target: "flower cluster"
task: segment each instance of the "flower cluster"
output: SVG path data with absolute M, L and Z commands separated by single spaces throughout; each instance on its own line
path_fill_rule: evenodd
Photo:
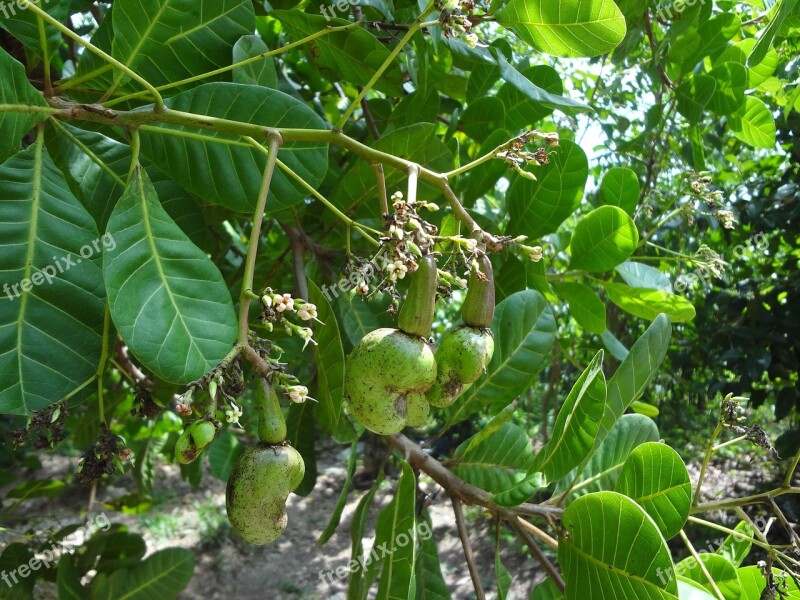
M 317 306 L 300 298 L 294 298 L 288 293 L 276 293 L 267 288 L 260 297 L 262 309 L 261 319 L 268 331 L 273 331 L 276 323 L 282 325 L 286 333 L 291 336 L 296 335 L 305 341 L 304 349 L 310 342 L 316 344 L 313 338 L 313 330 L 309 327 L 298 325 L 287 319 L 288 315 L 295 314 L 302 322 L 316 321 L 321 323 L 317 317 Z
M 478 46 L 486 47 L 484 44 L 480 44 L 478 35 L 472 30 L 475 24 L 473 16 L 474 4 L 473 0 L 441 0 L 439 6 L 441 10 L 440 23 L 445 36 L 448 37 L 452 36 L 459 37 L 471 48 L 475 48 Z

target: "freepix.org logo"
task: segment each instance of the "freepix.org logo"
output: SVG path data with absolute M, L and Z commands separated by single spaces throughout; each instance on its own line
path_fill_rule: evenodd
M 51 0 L 16 0 L 15 2 L 8 2 L 0 0 L 0 12 L 5 19 L 14 18 L 17 14 L 17 13 L 28 9 L 31 4 L 39 5 L 44 1 L 45 5 Z

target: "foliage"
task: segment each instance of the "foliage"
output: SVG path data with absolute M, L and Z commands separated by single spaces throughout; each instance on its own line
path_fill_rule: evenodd
M 798 419 L 797 211 L 800 5 L 796 0 L 717 1 L 365 0 L 327 6 L 318 0 L 191 2 L 187 0 L 53 1 L 0 6 L 0 245 L 0 409 L 13 446 L 76 451 L 82 456 L 73 478 L 18 481 L 19 463 L 0 473 L 8 517 L 36 498 L 57 498 L 78 482 L 93 489 L 130 471 L 137 488 L 104 504 L 105 509 L 138 514 L 152 509 L 157 466 L 187 445 L 200 459 L 181 465 L 182 477 L 199 487 L 206 457 L 214 476 L 227 481 L 254 438 L 266 443 L 261 415 L 269 414 L 304 465 L 290 487 L 303 496 L 314 492 L 319 435 L 353 446 L 345 488 L 319 544 L 334 535 L 347 501 L 364 431 L 345 399 L 348 354 L 369 332 L 393 326 L 419 261 L 439 261 L 434 339 L 455 324 L 467 281 L 488 280 L 480 261 L 491 258 L 497 304 L 491 326 L 495 351 L 483 374 L 408 436 L 431 442 L 459 429 L 470 434 L 440 462 L 404 434 L 384 436 L 401 468 L 392 499 L 378 514 L 372 552 L 362 542 L 382 474 L 353 514 L 349 598 L 448 597 L 429 517 L 419 500 L 418 479 L 423 472 L 449 493 L 477 597 L 485 596 L 460 504 L 481 505 L 500 526 L 512 529 L 550 576 L 531 598 L 758 598 L 770 593 L 797 594 L 798 561 L 774 537 L 750 522 L 742 507 L 764 499 L 785 525 L 777 497 L 800 492 L 791 481 L 800 456 L 797 428 L 782 438 L 786 478 L 757 498 L 704 498 L 703 479 L 715 452 L 735 444 L 755 444 L 766 458 L 776 454 L 763 428 L 741 416 L 741 402 L 773 402 L 777 419 Z M 30 599 L 36 577 L 55 581 L 61 598 L 172 598 L 187 584 L 194 566 L 189 552 L 169 548 L 148 556 L 141 537 L 116 527 L 89 537 L 80 550 L 0 593 Z M 715 399 L 698 480 L 691 482 L 681 447 L 663 444 L 654 418 Z M 731 536 L 717 554 L 698 553 L 685 533 L 690 524 L 712 527 Z M 0 561 L 8 572 L 29 561 L 40 547 L 12 533 Z M 207 450 L 190 436 L 189 422 L 213 422 L 217 437 Z M 743 523 L 734 530 L 696 516 L 719 510 L 733 511 Z M 270 384 L 289 409 L 266 408 L 254 389 Z M 411 385 L 382 381 L 388 398 L 425 395 Z M 506 597 L 513 578 L 496 554 L 497 596 Z M 682 541 L 691 555 L 679 563 L 668 540 Z M 370 391 L 375 369 L 361 369 L 356 376 Z M 406 360 L 395 373 L 413 376 Z

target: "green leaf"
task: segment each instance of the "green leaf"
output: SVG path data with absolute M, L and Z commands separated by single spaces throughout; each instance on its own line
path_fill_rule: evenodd
M 740 521 L 733 530 L 738 533 L 728 535 L 716 552 L 725 558 L 738 568 L 748 556 L 752 546 L 752 542 L 748 538 L 752 538 L 754 533 L 750 525 L 744 521 Z
M 747 87 L 748 72 L 744 66 L 735 62 L 727 62 L 713 69 L 710 74 L 716 81 L 716 88 L 710 103 L 710 109 L 718 115 L 728 115 L 738 112 L 745 102 L 745 91 Z
M 528 501 L 537 491 L 546 486 L 546 481 L 543 473 L 539 472 L 534 472 L 526 475 L 512 486 L 500 492 L 492 494 L 492 498 L 495 503 L 501 506 L 512 507 L 517 506 L 524 502 Z
M 760 99 L 749 95 L 745 100 L 744 107 L 738 112 L 730 117 L 729 123 L 731 130 L 738 139 L 755 148 L 771 148 L 776 144 L 777 131 L 774 119 L 767 105 Z
M 352 523 L 350 531 L 351 543 L 351 564 L 357 564 L 361 567 L 349 571 L 347 600 L 362 600 L 366 593 L 366 574 L 363 568 L 367 560 L 363 554 L 363 539 L 369 513 L 374 497 L 383 480 L 383 473 L 381 472 L 371 488 L 359 501 L 353 514 Z M 370 581 L 374 581 L 374 572 Z M 369 564 L 372 565 L 372 559 Z
M 252 3 L 247 0 L 216 0 L 212 3 L 198 3 L 193 0 L 118 0 L 114 2 L 112 56 L 156 86 L 175 82 L 229 65 L 234 44 L 243 35 L 251 33 L 255 30 L 255 17 Z M 123 80 L 121 71 L 114 74 L 116 84 Z
M 46 52 L 42 53 L 42 46 L 40 38 L 39 17 L 32 11 L 21 8 L 22 4 L 9 2 L 3 5 L 3 18 L 0 18 L 0 27 L 5 29 L 24 44 L 29 54 L 37 60 L 30 63 L 38 62 L 45 53 L 49 58 L 55 53 L 61 43 L 62 34 L 56 27 L 42 20 L 46 47 Z M 32 3 L 46 10 L 48 14 L 60 22 L 64 22 L 68 17 L 70 10 L 70 0 L 46 0 L 43 6 L 41 0 L 34 0 Z
M 292 403 L 289 408 L 287 419 L 287 439 L 291 444 L 302 456 L 305 466 L 305 473 L 302 481 L 294 493 L 299 496 L 307 496 L 313 491 L 317 478 L 317 467 L 315 442 L 317 438 L 316 423 L 316 415 L 317 405 L 313 402 L 307 402 L 299 404 Z
M 134 355 L 147 367 L 164 380 L 176 383 L 188 383 L 201 377 L 220 362 L 231 349 L 237 334 L 237 323 L 228 289 L 219 271 L 209 258 L 186 237 L 160 205 L 155 190 L 141 166 L 134 173 L 131 183 L 111 215 L 106 235 L 112 236 L 116 244 L 113 249 L 107 248 L 104 254 L 103 269 L 113 322 Z
M 155 598 L 167 600 L 174 598 L 188 583 L 194 571 L 195 561 L 193 553 L 188 550 L 180 548 L 169 548 L 156 552 L 134 567 L 116 571 L 108 578 L 93 582 L 92 600 L 151 600 Z
M 412 161 L 435 171 L 442 172 L 452 169 L 453 163 L 452 153 L 438 137 L 436 125 L 428 123 L 420 123 L 397 129 L 383 136 L 372 145 L 374 149 Z M 330 199 L 345 213 L 357 208 L 379 218 L 378 203 L 374 201 L 378 194 L 377 182 L 374 172 L 367 161 L 358 160 L 350 170 L 343 176 Z M 385 178 L 387 189 L 392 190 L 405 184 L 406 172 L 389 167 L 385 168 Z M 430 199 L 439 195 L 439 191 L 425 182 L 420 182 L 420 195 Z
M 720 555 L 708 553 L 699 553 L 698 557 L 709 574 L 714 581 L 726 600 L 741 600 L 742 592 L 736 568 L 726 559 Z M 692 555 L 675 565 L 675 571 L 678 575 L 682 575 L 695 582 L 708 591 L 713 593 L 713 589 L 699 563 Z
M 622 468 L 615 490 L 633 499 L 651 516 L 665 539 L 669 540 L 679 533 L 687 521 L 691 504 L 691 485 L 685 464 L 677 452 L 665 444 L 649 442 L 636 447 L 628 457 Z
M 167 440 L 165 436 L 158 436 L 152 435 L 154 427 L 150 427 L 151 435 L 142 440 L 135 452 L 136 460 L 132 473 L 139 492 L 145 494 L 151 491 L 155 481 L 157 460 Z
M 678 110 L 687 120 L 691 125 L 697 125 L 702 120 L 706 108 L 711 101 L 716 91 L 717 83 L 714 77 L 708 75 L 698 74 L 694 74 L 686 79 L 676 90 L 676 97 Z
M 609 271 L 629 258 L 639 244 L 639 235 L 635 224 L 630 216 L 619 207 L 607 205 L 598 208 L 581 218 L 577 224 L 570 243 L 571 259 L 570 264 L 572 268 L 595 272 Z
M 677 578 L 678 590 L 680 600 L 717 600 L 716 596 L 711 594 L 698 584 L 684 577 L 680 576 Z
M 495 554 L 494 562 L 497 585 L 497 596 L 498 600 L 506 600 L 510 588 L 513 581 L 513 578 L 507 568 L 503 565 L 500 554 L 499 547 Z
M 314 347 L 315 360 L 317 369 L 317 391 L 316 398 L 318 402 L 317 415 L 320 426 L 338 441 L 344 443 L 351 441 L 359 436 L 345 414 L 343 406 L 343 394 L 345 371 L 345 355 L 336 318 L 328 299 L 314 282 L 309 279 L 309 301 L 316 305 L 318 318 L 323 324 L 313 323 L 314 338 L 317 343 Z
M 338 306 L 341 317 L 342 328 L 346 334 L 350 342 L 354 345 L 358 343 L 364 335 L 381 326 L 377 317 L 373 312 L 368 302 L 361 297 L 355 297 L 351 298 L 345 293 L 341 297 L 336 293 L 337 287 L 326 288 L 338 298 Z
M 510 0 L 502 10 L 497 13 L 497 21 L 503 26 L 513 30 L 520 38 L 544 52 L 555 56 L 566 57 L 596 56 L 610 52 L 623 40 L 626 34 L 625 18 L 613 0 L 594 0 L 562 2 L 556 3 L 545 0 Z
M 678 65 L 681 73 L 690 73 L 698 62 L 708 56 L 714 56 L 725 49 L 729 40 L 739 33 L 741 26 L 741 19 L 732 13 L 720 13 L 701 23 L 697 28 L 693 28 L 679 38 L 672 44 L 669 56 L 671 62 Z
M 151 125 L 141 133 L 142 152 L 187 190 L 206 201 L 243 213 L 253 213 L 260 189 L 267 156 L 235 136 L 172 125 Z M 165 101 L 170 109 L 269 127 L 325 129 L 325 123 L 304 103 L 279 91 L 261 87 L 229 83 L 204 84 Z M 312 142 L 287 142 L 280 147 L 279 158 L 313 187 L 318 187 L 323 180 L 327 169 L 327 145 Z M 277 168 L 273 177 L 267 204 L 268 213 L 294 205 L 307 196 L 307 191 Z
M 71 192 L 62 175 L 45 150 L 42 135 L 37 142 L 0 165 L 0 179 L 3 183 L 3 200 L 0 204 L 0 238 L 4 247 L 0 261 L 0 283 L 3 291 L 0 297 L 0 413 L 26 414 L 58 401 L 75 390 L 95 374 L 100 358 L 105 309 L 100 254 L 105 244 L 115 240 L 100 239 L 93 219 Z
M 447 410 L 447 424 L 451 425 L 463 420 L 485 407 L 490 406 L 499 410 L 525 391 L 548 360 L 555 340 L 556 327 L 553 313 L 545 300 L 537 291 L 525 290 L 511 295 L 497 305 L 492 326 L 495 342 L 495 351 L 486 373 L 458 398 L 452 407 Z
M 564 600 L 564 596 L 553 581 L 552 579 L 547 579 L 547 580 L 533 588 L 529 600 Z
M 553 290 L 559 298 L 566 300 L 569 304 L 569 311 L 581 327 L 592 333 L 603 333 L 606 329 L 606 306 L 594 290 L 587 285 L 572 281 L 552 284 Z
M 433 535 L 429 511 L 425 510 L 422 516 L 422 520 L 418 525 L 418 535 L 421 542 L 421 548 L 417 558 L 416 571 L 416 593 L 415 600 L 451 600 L 452 597 L 443 576 L 435 537 Z
M 765 598 L 762 594 L 767 584 L 766 580 L 758 566 L 748 566 L 737 570 L 738 575 L 741 587 L 741 595 L 740 600 L 762 600 Z M 778 589 L 784 594 L 776 596 L 776 600 L 800 600 L 800 590 L 789 574 L 773 568 L 775 582 L 782 586 Z
M 772 48 L 773 42 L 780 31 L 783 24 L 798 4 L 798 0 L 776 0 L 773 10 L 773 15 L 767 27 L 764 29 L 747 60 L 747 64 L 752 67 L 761 63 Z
M 56 582 L 57 591 L 59 600 L 88 600 L 89 596 L 89 591 L 81 585 L 79 576 L 70 555 L 65 554 L 60 557 L 56 570 L 57 575 Z
M 355 85 L 365 86 L 377 71 L 390 56 L 390 50 L 365 28 L 353 28 L 323 36 L 307 44 L 309 57 L 316 68 L 331 80 L 345 80 Z M 293 37 L 298 39 L 306 37 L 332 26 L 340 26 L 348 24 L 347 20 L 336 18 L 328 20 L 321 15 L 310 14 L 298 9 L 271 11 L 270 16 L 279 20 Z M 402 74 L 396 61 L 384 72 L 374 86 L 378 90 L 394 97 L 404 96 L 402 85 Z
M 27 564 L 30 560 L 34 558 L 34 552 L 27 546 L 19 542 L 15 542 L 7 545 L 0 556 L 0 572 L 14 572 L 21 564 Z M 33 590 L 36 583 L 36 577 L 30 577 L 26 578 L 18 578 L 18 583 L 6 592 L 7 583 L 3 582 L 3 588 L 0 588 L 4 593 L 3 600 L 33 600 Z
M 625 496 L 614 492 L 600 492 L 581 497 L 567 507 L 561 520 L 562 528 L 566 533 L 559 542 L 558 557 L 564 573 L 567 600 L 584 600 L 590 598 L 613 598 L 617 600 L 677 600 L 677 585 L 669 549 L 655 524 L 640 506 Z
M 672 329 L 669 319 L 664 315 L 659 315 L 640 338 L 632 346 L 628 355 L 608 382 L 607 391 L 607 401 L 600 431 L 597 438 L 596 447 L 602 442 L 607 432 L 611 431 L 615 424 L 631 403 L 640 398 L 655 375 L 668 350 Z
M 536 457 L 532 470 L 543 472 L 549 481 L 558 480 L 583 463 L 593 449 L 606 401 L 606 384 L 602 369 L 603 353 L 600 349 L 580 376 L 562 405 L 554 424 L 551 438 L 540 451 Z
M 641 263 L 630 261 L 626 261 L 615 268 L 616 271 L 629 286 L 633 287 L 660 290 L 671 294 L 673 290 L 673 285 L 667 275 L 658 269 Z
M 628 414 L 622 416 L 603 442 L 580 472 L 572 472 L 557 484 L 554 495 L 563 494 L 574 480 L 575 485 L 570 494 L 570 498 L 597 491 L 613 489 L 619 476 L 620 471 L 631 451 L 639 445 L 649 441 L 657 441 L 659 437 L 658 430 L 654 422 L 648 417 L 636 414 Z
M 610 300 L 625 311 L 635 316 L 650 320 L 654 319 L 660 314 L 665 314 L 672 320 L 679 323 L 690 321 L 695 318 L 695 308 L 685 297 L 661 290 L 632 287 L 617 283 L 604 281 L 602 283 Z
M 60 496 L 64 491 L 66 485 L 64 481 L 45 479 L 39 480 L 30 480 L 16 486 L 6 493 L 6 498 L 11 498 L 25 500 L 35 498 L 52 498 Z
M 475 446 L 469 447 L 469 440 L 462 443 L 454 453 L 453 473 L 467 482 L 491 493 L 501 493 L 511 488 L 526 477 L 533 464 L 533 456 L 530 438 L 520 426 L 510 423 L 505 423 L 499 429 Z
M 523 234 L 535 240 L 545 234 L 554 232 L 565 219 L 571 215 L 581 202 L 588 175 L 588 159 L 579 145 L 567 140 L 562 140 L 558 151 L 551 156 L 548 164 L 533 170 L 537 180 L 533 181 L 521 176 L 515 177 L 507 193 L 507 200 L 510 219 L 509 229 L 515 234 Z
M 278 89 L 278 80 L 274 58 L 268 57 L 261 60 L 239 67 L 233 71 L 233 79 L 234 83 L 253 85 L 274 89 Z M 258 35 L 244 35 L 235 44 L 232 51 L 233 62 L 237 63 L 267 53 L 269 49 L 263 40 Z
M 28 81 L 23 65 L 11 57 L 4 49 L 0 48 L 0 72 L 4 73 L 0 81 L 0 105 L 11 105 L 48 106 L 43 97 Z M 31 128 L 45 119 L 47 114 L 12 112 L 0 111 L 0 163 L 19 150 L 22 138 Z
M 613 167 L 608 169 L 603 177 L 600 187 L 599 194 L 600 199 L 603 204 L 611 205 L 620 207 L 632 217 L 638 203 L 641 190 L 639 180 L 637 175 L 632 169 L 621 167 Z
M 413 598 L 415 589 L 415 569 L 417 540 L 416 513 L 416 480 L 413 470 L 407 462 L 403 461 L 401 477 L 398 482 L 394 497 L 387 507 L 379 514 L 376 525 L 376 535 L 373 548 L 387 548 L 391 553 L 378 563 L 369 564 L 371 568 L 381 563 L 382 567 L 376 600 Z
M 227 482 L 234 465 L 236 461 L 244 450 L 246 446 L 240 442 L 235 434 L 230 431 L 223 431 L 207 451 L 209 464 L 213 475 L 221 481 Z
M 358 454 L 358 441 L 354 440 L 351 445 L 350 455 L 348 465 L 346 477 L 341 490 L 340 495 L 326 527 L 316 542 L 316 546 L 323 546 L 330 538 L 336 530 L 340 522 L 343 511 L 346 505 L 353 475 L 356 467 Z

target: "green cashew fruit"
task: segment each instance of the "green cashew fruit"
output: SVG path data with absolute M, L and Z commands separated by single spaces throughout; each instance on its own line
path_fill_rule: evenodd
M 437 378 L 435 384 L 427 391 L 426 396 L 429 403 L 438 408 L 445 408 L 451 405 L 466 386 L 471 385 L 483 374 L 493 355 L 494 349 L 494 342 L 490 326 L 494 317 L 495 295 L 492 266 L 488 257 L 484 255 L 479 259 L 480 275 L 475 271 L 471 273 L 466 297 L 462 306 L 462 317 L 464 325 L 454 327 L 445 333 L 435 354 L 437 365 Z
M 211 421 L 204 419 L 199 419 L 189 424 L 178 439 L 175 446 L 175 456 L 177 461 L 182 464 L 188 464 L 194 461 L 206 447 L 214 441 L 217 431 L 215 426 Z
M 260 441 L 269 444 L 277 444 L 281 443 L 286 439 L 287 427 L 279 402 L 277 394 L 272 384 L 261 378 L 256 389 L 256 398 L 258 418 L 258 436 Z
M 437 378 L 435 383 L 426 394 L 427 402 L 438 408 L 445 408 L 451 405 L 466 385 L 472 384 L 483 374 L 492 357 L 494 349 L 494 342 L 491 330 L 474 328 L 463 325 L 450 330 L 444 335 L 435 355 L 437 366 Z
M 429 409 L 423 393 L 434 384 L 436 377 L 436 361 L 426 339 L 430 334 L 438 279 L 436 263 L 433 257 L 427 256 L 420 260 L 419 267 L 412 275 L 408 295 L 398 318 L 399 329 L 381 328 L 366 334 L 348 357 L 345 382 L 345 396 L 356 419 L 369 430 L 382 435 L 399 433 L 406 425 L 419 426 L 426 421 Z
M 268 544 L 280 537 L 287 525 L 288 519 L 285 507 L 287 498 L 302 482 L 305 472 L 304 462 L 299 452 L 288 444 L 272 446 L 263 442 L 245 449 L 236 462 L 229 478 L 226 491 L 226 507 L 228 518 L 233 528 L 249 543 L 257 545 Z

